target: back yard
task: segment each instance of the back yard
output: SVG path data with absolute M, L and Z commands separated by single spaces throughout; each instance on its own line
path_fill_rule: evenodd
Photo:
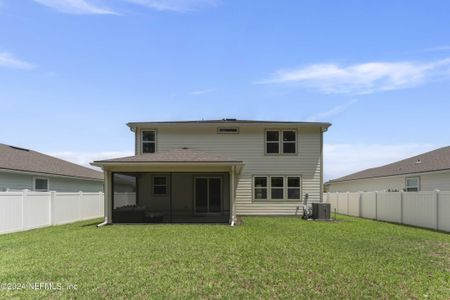
M 55 298 L 130 298 L 243 298 L 413 298 L 450 299 L 450 235 L 421 229 L 341 216 L 338 222 L 331 223 L 306 221 L 293 217 L 246 217 L 243 225 L 233 228 L 223 225 L 118 225 L 96 228 L 97 221 L 84 222 L 0 236 L 0 298 L 11 296 L 29 299 L 44 296 Z M 45 289 L 42 283 L 53 283 L 54 290 Z M 16 284 L 23 284 L 22 289 L 10 290 Z M 33 290 L 28 284 L 33 284 L 41 289 Z

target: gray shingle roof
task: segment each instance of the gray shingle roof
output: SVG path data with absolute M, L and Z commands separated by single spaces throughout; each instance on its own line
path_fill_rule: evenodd
M 388 176 L 409 174 L 445 170 L 450 169 L 450 146 L 448 146 L 399 161 L 379 167 L 368 169 L 355 173 L 336 179 L 328 181 L 327 183 L 339 182 L 359 179 L 363 179 Z
M 106 160 L 96 161 L 92 164 L 97 165 L 101 165 L 104 163 L 144 163 L 142 162 L 154 163 L 169 162 L 167 163 L 176 162 L 184 163 L 189 162 L 196 162 L 201 163 L 212 162 L 216 162 L 243 163 L 240 161 L 215 154 L 210 154 L 206 152 L 201 151 L 197 151 L 189 149 L 174 149 L 171 150 L 153 153 L 149 153 L 133 156 L 124 157 Z
M 144 122 L 130 122 L 126 124 L 132 128 L 140 126 L 145 126 L 168 125 L 181 125 L 185 124 L 187 125 L 204 124 L 208 124 L 212 125 L 216 124 L 220 125 L 221 124 L 255 124 L 255 125 L 259 124 L 263 125 L 264 124 L 285 124 L 311 126 L 318 126 L 327 127 L 331 126 L 331 123 L 323 122 L 314 122 L 292 121 L 276 121 L 254 120 L 227 119 L 220 119 L 216 120 L 202 120 L 180 121 L 166 121 Z
M 103 173 L 60 159 L 35 151 L 12 146 L 0 144 L 0 170 L 3 169 L 27 172 L 42 173 L 52 175 L 58 175 L 74 177 L 85 179 L 103 180 Z

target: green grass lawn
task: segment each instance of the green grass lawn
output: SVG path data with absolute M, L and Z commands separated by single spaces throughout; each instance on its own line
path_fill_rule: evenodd
M 62 290 L 34 290 L 27 286 L 20 290 L 7 290 L 5 286 L 0 290 L 0 297 L 35 298 L 41 297 L 60 298 L 214 298 L 351 298 L 450 299 L 450 236 L 444 233 L 348 217 L 338 216 L 338 222 L 322 222 L 306 221 L 293 217 L 245 217 L 243 225 L 234 228 L 224 225 L 116 225 L 96 228 L 93 221 L 10 234 L 0 236 L 0 283 L 53 283 L 55 287 L 60 283 Z M 67 284 L 76 285 L 76 290 L 67 290 Z

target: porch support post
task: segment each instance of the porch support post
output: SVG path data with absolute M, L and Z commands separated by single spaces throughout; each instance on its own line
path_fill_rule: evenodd
M 112 184 L 111 171 L 107 170 L 104 170 L 105 181 L 104 194 L 105 200 L 104 211 L 105 223 L 108 224 L 112 223 Z
M 236 224 L 236 214 L 235 195 L 235 168 L 234 164 L 231 168 L 230 177 L 230 184 L 229 182 L 230 190 L 230 225 L 233 226 Z

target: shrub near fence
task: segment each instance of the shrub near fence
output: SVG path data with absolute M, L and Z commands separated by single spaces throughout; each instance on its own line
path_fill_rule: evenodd
M 410 225 L 444 231 L 450 231 L 450 192 L 446 191 L 427 191 L 423 192 L 368 192 L 346 193 L 324 193 L 324 201 L 330 203 L 332 211 L 342 214 L 385 221 Z
M 4 233 L 20 231 L 52 225 L 57 225 L 100 217 L 104 215 L 104 197 L 103 193 L 85 193 L 81 192 L 77 193 L 41 192 L 19 191 L 21 192 L 0 192 L 0 234 Z

